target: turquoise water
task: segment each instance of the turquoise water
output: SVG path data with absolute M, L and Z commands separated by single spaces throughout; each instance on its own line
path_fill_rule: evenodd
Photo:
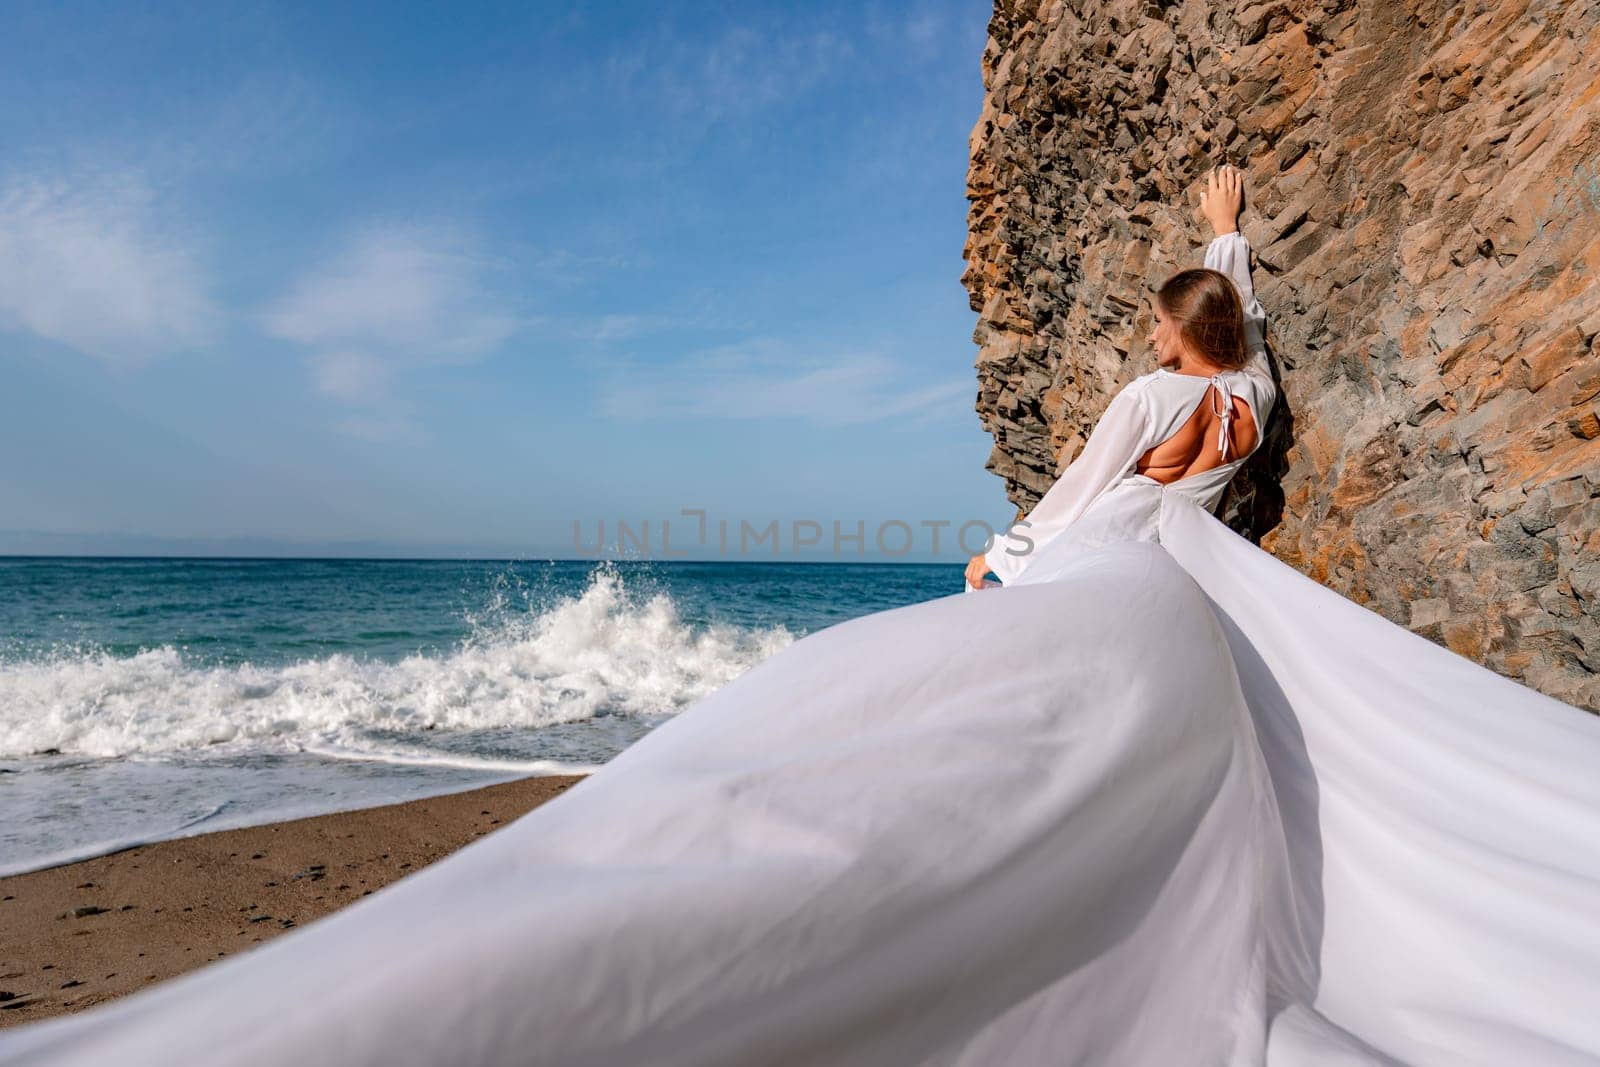
M 809 632 L 861 615 L 961 591 L 960 566 L 792 563 L 0 559 L 0 868 L 3 874 L 139 841 L 422 796 L 537 772 L 593 770 L 664 720 Z

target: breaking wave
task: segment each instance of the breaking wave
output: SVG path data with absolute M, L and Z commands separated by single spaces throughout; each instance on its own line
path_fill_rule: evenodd
M 168 645 L 118 657 L 100 650 L 70 649 L 0 664 L 0 758 L 15 759 L 47 753 L 102 758 L 167 755 L 198 751 L 320 751 L 394 756 L 397 742 L 432 737 L 431 731 L 531 730 L 613 715 L 667 716 L 708 694 L 795 639 L 785 627 L 691 626 L 667 593 L 632 594 L 614 568 L 596 568 L 584 590 L 538 611 L 491 610 L 474 624 L 471 635 L 450 650 L 387 661 L 338 654 L 274 666 L 200 664 Z

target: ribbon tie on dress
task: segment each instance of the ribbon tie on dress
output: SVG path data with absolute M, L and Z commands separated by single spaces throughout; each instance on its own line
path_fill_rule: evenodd
M 1230 426 L 1233 415 L 1231 389 L 1223 375 L 1219 374 L 1211 377 L 1210 382 L 1215 391 L 1213 395 L 1213 414 L 1220 416 L 1220 427 L 1218 445 L 1223 462 L 1227 461 L 1230 441 Z

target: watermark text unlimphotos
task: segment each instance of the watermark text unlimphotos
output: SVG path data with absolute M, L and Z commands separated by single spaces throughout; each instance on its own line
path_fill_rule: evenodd
M 755 522 L 742 518 L 711 518 L 705 509 L 683 508 L 676 519 L 573 520 L 573 547 L 580 555 L 597 559 L 613 547 L 618 555 L 642 558 L 681 558 L 713 552 L 719 557 L 740 556 L 772 557 L 829 554 L 836 557 L 865 556 L 870 545 L 883 557 L 901 557 L 918 551 L 937 556 L 955 546 L 966 556 L 989 550 L 996 533 L 989 523 L 976 519 L 957 524 L 950 520 L 915 520 L 890 519 L 870 524 L 865 519 L 820 521 L 800 518 Z M 1019 521 L 1006 532 L 1008 554 L 1028 555 L 1034 543 L 1021 532 L 1027 521 Z

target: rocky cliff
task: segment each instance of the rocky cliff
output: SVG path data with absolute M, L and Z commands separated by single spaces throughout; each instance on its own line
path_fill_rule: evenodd
M 986 101 L 971 138 L 966 285 L 978 318 L 978 414 L 996 442 L 988 464 L 1025 512 L 1071 459 L 1117 387 L 1156 365 L 1146 343 L 1149 295 L 1171 272 L 1197 264 L 1207 232 L 1196 211 L 1203 174 L 1227 161 L 1247 172 L 1243 231 L 1255 249 L 1255 276 L 1284 393 L 1266 444 L 1231 488 L 1224 517 L 1286 562 L 1397 622 L 1547 693 L 1600 709 L 1600 99 L 1600 2 L 1449 3 L 1442 0 L 1295 0 L 1233 5 L 1152 0 L 998 0 L 982 62 Z

